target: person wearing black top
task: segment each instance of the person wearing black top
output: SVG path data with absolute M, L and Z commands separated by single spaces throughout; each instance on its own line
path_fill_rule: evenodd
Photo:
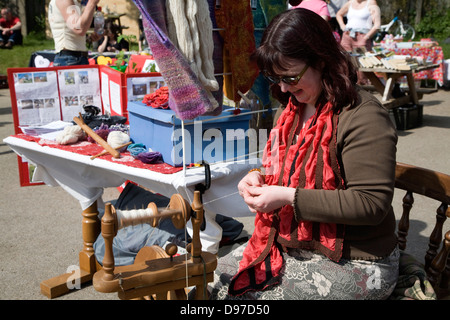
M 98 41 L 98 52 L 102 53 L 103 52 L 118 52 L 123 50 L 125 51 L 129 51 L 129 43 L 124 39 L 117 41 L 118 37 L 118 33 L 117 28 L 111 21 L 106 21 L 105 28 L 104 37 Z

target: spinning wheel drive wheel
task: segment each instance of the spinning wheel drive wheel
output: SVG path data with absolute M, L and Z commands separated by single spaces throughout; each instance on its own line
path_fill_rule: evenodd
M 147 246 L 140 249 L 135 258 L 134 264 L 140 264 L 145 262 L 145 261 L 169 257 L 169 256 L 165 251 L 164 249 L 156 245 L 152 245 L 154 246 Z
M 163 258 L 167 258 L 175 254 L 176 254 L 176 245 L 168 245 L 165 250 L 159 246 L 154 245 L 152 246 L 147 246 L 140 249 L 135 258 L 134 264 L 141 264 L 147 261 Z M 164 292 L 153 294 L 150 296 L 144 296 L 138 300 L 186 300 L 187 296 L 184 289 L 179 289 L 177 290 L 172 290 Z

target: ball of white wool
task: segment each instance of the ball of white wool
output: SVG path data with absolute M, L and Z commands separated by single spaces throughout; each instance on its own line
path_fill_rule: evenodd
M 74 126 L 69 126 L 65 127 L 63 131 L 57 135 L 56 140 L 56 142 L 62 145 L 72 144 L 77 142 L 78 140 L 84 136 L 84 133 L 80 126 L 76 125 L 72 125 Z
M 123 132 L 119 131 L 111 131 L 108 135 L 107 142 L 112 148 L 116 149 L 116 148 L 129 142 L 131 140 L 130 139 L 129 135 Z M 121 152 L 125 151 L 127 147 L 125 147 L 127 146 L 123 147 L 119 150 L 117 151 Z

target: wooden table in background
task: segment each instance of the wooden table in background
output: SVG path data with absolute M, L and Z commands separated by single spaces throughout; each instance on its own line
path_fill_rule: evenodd
M 433 64 L 432 65 L 420 66 L 414 69 L 405 71 L 401 70 L 396 70 L 379 67 L 373 68 L 359 68 L 367 77 L 370 80 L 374 90 L 381 94 L 382 97 L 381 102 L 386 108 L 391 109 L 410 103 L 417 105 L 423 94 L 435 92 L 438 89 L 432 88 L 433 89 L 422 88 L 416 89 L 415 84 L 414 73 L 435 68 L 440 65 Z M 391 95 L 396 81 L 406 76 L 408 88 L 407 89 L 407 95 L 395 98 Z M 380 75 L 386 82 L 384 84 L 379 77 Z

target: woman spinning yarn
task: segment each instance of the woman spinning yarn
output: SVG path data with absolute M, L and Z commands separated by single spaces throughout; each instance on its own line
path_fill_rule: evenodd
M 265 149 L 262 172 L 258 170 L 249 172 L 239 183 L 238 190 L 251 211 L 256 214 L 254 234 L 247 243 L 219 259 L 215 280 L 210 289 L 212 299 L 383 299 L 388 298 L 397 283 L 399 254 L 395 232 L 395 219 L 391 203 L 393 197 L 397 134 L 388 113 L 373 96 L 356 85 L 357 72 L 345 50 L 337 43 L 327 22 L 312 11 L 299 8 L 281 13 L 271 21 L 254 56 L 261 71 L 271 83 L 272 94 L 285 106 L 279 109 Z

